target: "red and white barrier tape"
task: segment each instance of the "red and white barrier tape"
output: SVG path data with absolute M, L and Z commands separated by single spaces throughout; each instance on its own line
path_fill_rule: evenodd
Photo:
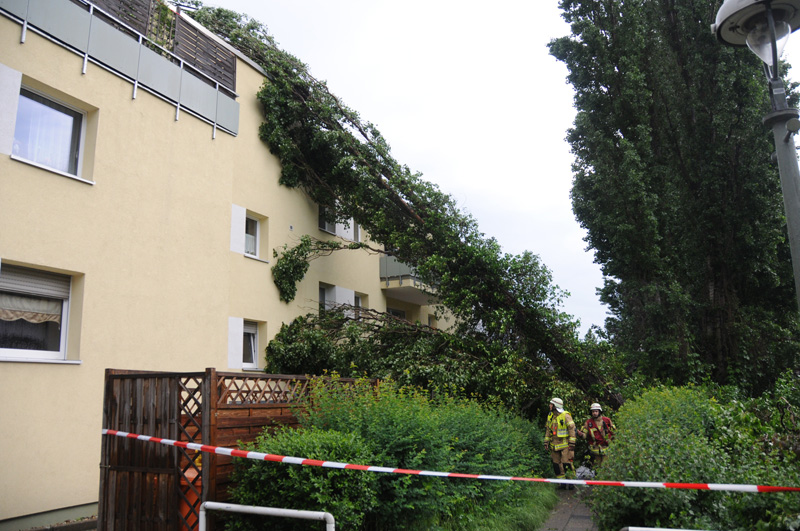
M 790 487 L 755 485 L 699 483 L 684 483 L 621 481 L 578 480 L 520 477 L 453 473 L 360 465 L 285 456 L 177 441 L 107 429 L 103 429 L 102 434 L 156 443 L 210 453 L 250 459 L 319 467 L 412 475 L 489 480 L 542 482 L 580 485 L 685 489 L 748 492 L 777 492 L 800 491 L 800 487 Z

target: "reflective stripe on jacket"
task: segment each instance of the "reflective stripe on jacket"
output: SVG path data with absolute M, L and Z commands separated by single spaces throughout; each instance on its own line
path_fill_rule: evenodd
M 570 445 L 574 445 L 576 441 L 576 429 L 575 424 L 569 412 L 565 411 L 559 414 L 555 414 L 555 412 L 550 412 L 547 419 L 544 441 L 549 443 L 552 450 L 557 451 L 563 450 Z
M 615 428 L 613 423 L 610 418 L 603 416 L 601 418 L 603 425 L 602 429 L 598 427 L 593 418 L 590 418 L 585 422 L 585 426 L 589 435 L 589 444 L 593 447 L 608 447 L 610 441 L 613 437 Z

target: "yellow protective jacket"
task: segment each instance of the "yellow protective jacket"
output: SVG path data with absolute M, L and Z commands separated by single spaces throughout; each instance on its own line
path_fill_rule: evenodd
M 554 451 L 559 451 L 564 449 L 571 445 L 575 446 L 576 440 L 576 427 L 570 413 L 566 411 L 559 413 L 552 411 L 548 416 L 545 429 L 544 442 L 549 443 L 550 449 Z

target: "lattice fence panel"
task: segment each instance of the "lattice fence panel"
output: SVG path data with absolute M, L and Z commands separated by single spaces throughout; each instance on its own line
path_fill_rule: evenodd
M 257 376 L 252 377 L 221 375 L 218 379 L 218 387 L 219 405 L 240 405 L 274 403 L 288 403 L 293 402 L 305 392 L 308 382 L 304 377 L 288 378 Z
M 180 486 L 179 492 L 180 502 L 180 516 L 182 529 L 196 530 L 198 523 L 200 505 L 203 501 L 202 490 L 202 453 L 179 448 Z M 178 377 L 178 385 L 180 397 L 178 427 L 180 434 L 180 440 L 195 443 L 203 443 L 203 410 L 204 376 L 196 375 Z

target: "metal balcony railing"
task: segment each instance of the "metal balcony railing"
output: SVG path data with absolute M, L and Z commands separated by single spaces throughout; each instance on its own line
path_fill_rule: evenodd
M 133 83 L 133 99 L 139 87 L 176 106 L 176 119 L 183 110 L 212 125 L 215 137 L 217 128 L 236 136 L 239 125 L 239 106 L 235 89 L 235 54 L 189 18 L 166 9 L 158 0 L 99 0 L 92 2 L 81 0 L 0 0 L 0 14 L 17 21 L 21 24 L 20 42 L 24 44 L 27 31 L 33 31 L 83 57 L 82 73 L 86 74 L 89 61 Z
M 399 261 L 396 257 L 388 255 L 380 256 L 380 276 L 381 280 L 406 279 L 416 278 L 417 276 L 414 270 L 408 265 Z

